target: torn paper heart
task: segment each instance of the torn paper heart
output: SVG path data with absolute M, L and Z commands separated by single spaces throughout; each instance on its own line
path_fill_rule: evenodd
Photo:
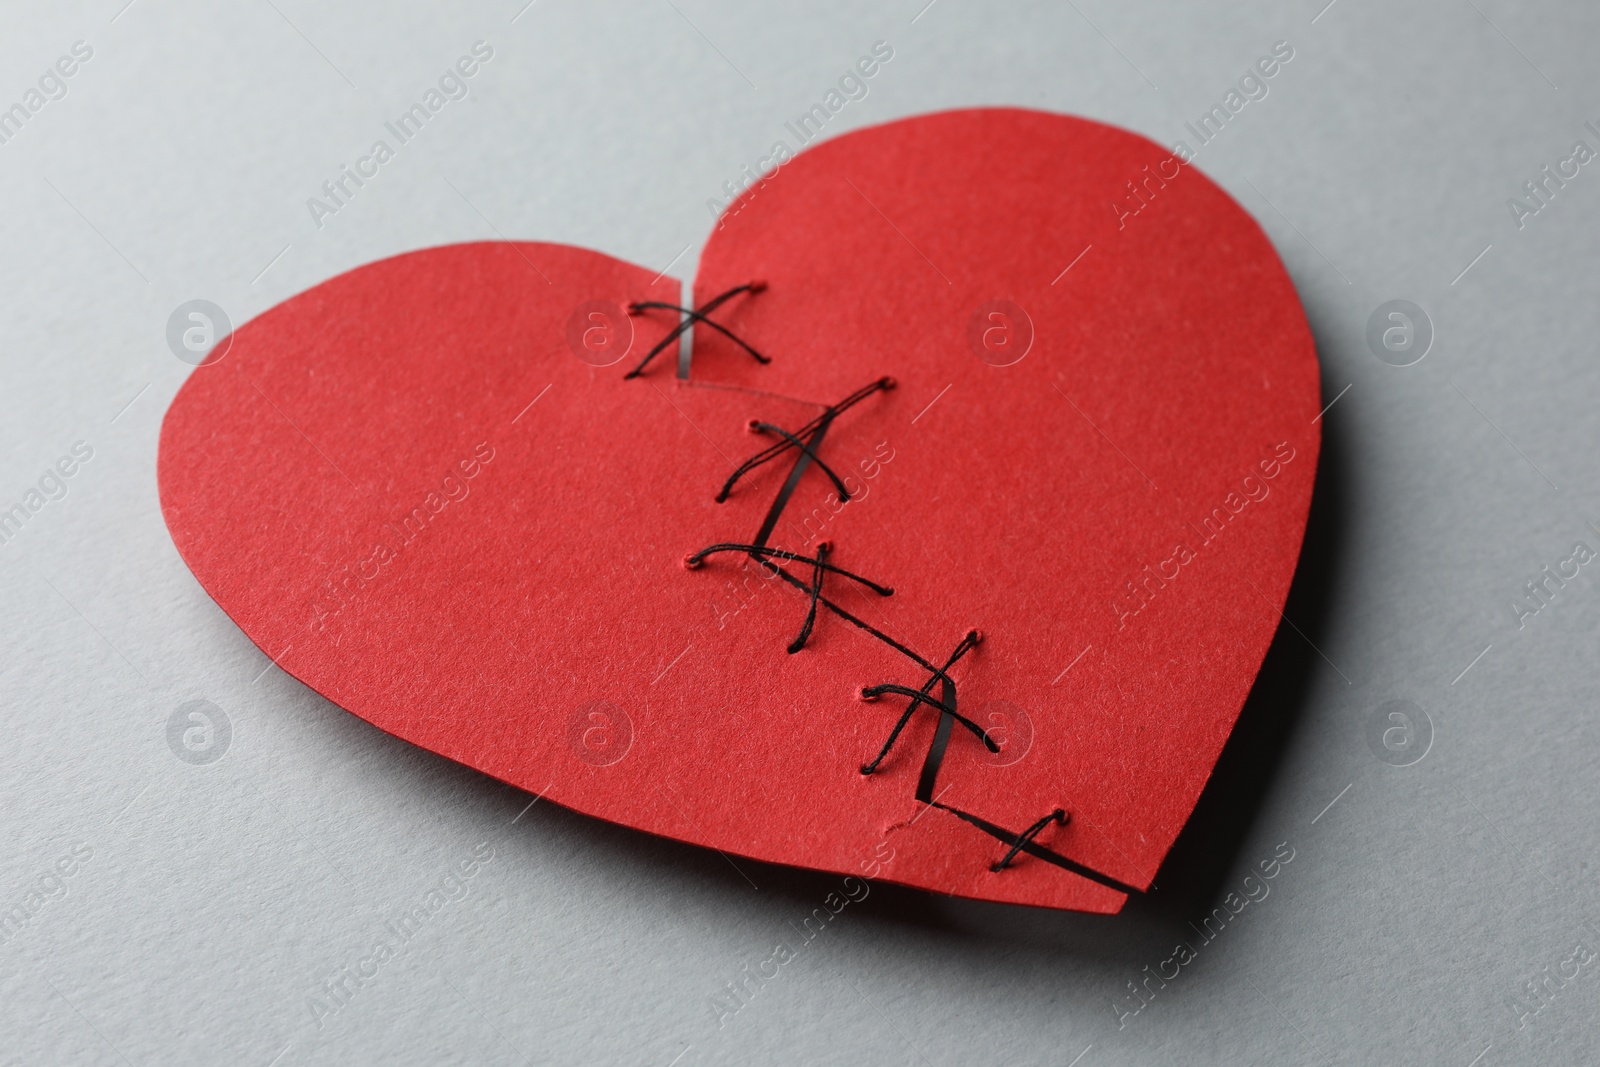
M 1224 191 L 1147 140 L 1094 122 L 1022 110 L 988 109 L 930 115 L 852 133 L 805 151 L 731 207 L 700 258 L 692 359 L 680 361 L 673 342 L 635 378 L 626 374 L 678 324 L 677 304 L 680 284 L 591 251 L 543 243 L 477 243 L 411 253 L 353 270 L 286 301 L 237 330 L 225 359 L 197 368 L 165 417 L 160 454 L 161 505 L 178 548 L 205 588 L 260 648 L 316 691 L 397 736 L 585 813 L 724 852 L 992 900 L 1108 912 L 1149 883 L 1204 787 L 1276 628 L 1297 560 L 1317 463 L 1319 379 L 1312 340 L 1290 280 L 1261 230 Z M 1117 206 L 1132 195 L 1148 203 L 1134 226 Z

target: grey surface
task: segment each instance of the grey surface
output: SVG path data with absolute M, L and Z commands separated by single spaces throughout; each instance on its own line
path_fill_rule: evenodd
M 1 152 L 0 507 L 17 501 L 78 440 L 95 455 L 0 553 L 5 743 L 0 749 L 0 910 L 18 906 L 74 845 L 91 853 L 0 946 L 0 1059 L 8 1063 L 821 1063 L 1572 1063 L 1596 1061 L 1600 962 L 1553 979 L 1578 942 L 1600 951 L 1595 651 L 1600 565 L 1587 567 L 1520 629 L 1511 602 L 1580 540 L 1598 548 L 1597 165 L 1589 166 L 1520 230 L 1505 201 L 1581 138 L 1599 150 L 1595 5 L 1504 0 L 1114 3 L 815 5 L 547 1 L 438 5 L 249 0 L 235 5 L 109 0 L 5 11 L 0 94 L 8 104 L 80 38 L 95 55 Z M 666 844 L 548 807 L 512 790 L 378 733 L 274 669 L 199 589 L 172 547 L 158 509 L 154 466 L 160 417 L 189 368 L 166 347 L 168 314 L 196 297 L 216 301 L 237 324 L 336 272 L 410 248 L 502 235 L 576 242 L 688 278 L 710 221 L 705 204 L 879 38 L 896 54 L 834 130 L 957 105 L 1016 103 L 1106 119 L 1170 143 L 1278 39 L 1297 56 L 1196 161 L 1264 222 L 1299 286 L 1324 362 L 1326 453 L 1306 556 L 1281 636 L 1219 776 L 1151 897 L 1110 920 L 977 905 L 877 887 L 719 1027 L 711 999 L 821 902 L 830 880 L 754 864 L 753 888 L 717 854 Z M 319 230 L 305 201 L 478 38 L 497 51 L 458 101 Z M 310 1000 L 484 841 L 494 856 L 400 953 L 318 1025 Z M 1149 1005 L 1120 1025 L 1114 1004 L 1282 841 L 1295 858 Z M 1427 358 L 1406 368 L 1379 361 L 1365 343 L 1368 314 L 1393 298 L 1421 304 L 1437 331 Z M 221 758 L 195 763 L 169 748 L 169 717 L 204 698 L 232 724 Z M 1372 742 L 1371 717 L 1391 701 L 1413 701 L 1432 726 L 1431 750 L 1415 764 Z M 1514 1001 L 1541 977 L 1550 993 L 1519 1029 Z

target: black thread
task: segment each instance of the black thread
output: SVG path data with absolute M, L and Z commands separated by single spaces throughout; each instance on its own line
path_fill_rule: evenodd
M 723 543 L 707 547 L 689 556 L 684 562 L 692 569 L 699 566 L 706 557 L 719 551 L 741 550 L 772 573 L 780 575 L 798 585 L 808 594 L 808 609 L 799 634 L 786 649 L 791 654 L 801 651 L 812 633 L 819 603 L 827 603 L 831 611 L 836 609 L 820 595 L 824 572 L 836 573 L 866 586 L 883 596 L 892 595 L 893 589 L 825 562 L 829 544 L 819 544 L 815 559 L 766 546 L 766 542 L 808 464 L 814 463 L 833 480 L 843 499 L 850 499 L 842 481 L 816 454 L 814 444 L 823 438 L 836 414 L 874 392 L 892 387 L 892 380 L 881 379 L 829 408 L 800 430 L 810 435 L 807 440 L 771 424 L 751 420 L 751 428 L 778 433 L 783 439 L 782 443 L 763 450 L 734 472 L 717 498 L 718 503 L 725 501 L 738 476 L 792 447 L 800 451 L 793 469 L 768 511 L 754 543 L 747 545 Z M 808 562 L 813 566 L 810 586 L 803 585 L 785 570 L 772 562 L 772 558 Z
M 857 627 L 900 652 L 928 671 L 935 672 L 936 677 L 944 677 L 941 668 L 925 659 L 913 650 L 823 596 L 818 596 L 818 603 L 843 620 Z M 773 565 L 779 577 L 803 592 L 809 591 L 807 585 L 784 569 Z
M 933 738 L 925 755 L 914 796 L 919 802 L 930 803 L 934 796 L 938 772 L 942 764 L 957 715 L 953 710 L 956 699 L 956 689 L 951 681 L 945 680 L 941 682 L 941 694 L 947 710 L 941 710 Z M 981 738 L 991 751 L 999 751 L 985 733 L 980 733 Z
M 1063 826 L 1067 820 L 1065 810 L 1058 808 L 1050 814 L 1038 820 L 1019 835 L 1017 840 L 999 861 L 991 866 L 991 870 L 996 873 L 1009 867 L 1016 855 L 1048 825 L 1052 822 Z
M 1141 891 L 1134 887 L 1054 852 L 1031 839 L 1024 840 L 1021 836 L 1013 833 L 968 812 L 935 801 L 930 805 L 958 817 L 993 837 L 1009 845 L 1020 845 L 1020 850 L 1094 882 L 1122 893 L 1132 895 Z
M 647 354 L 635 368 L 624 375 L 624 380 L 629 380 L 640 376 L 657 355 L 673 343 L 695 322 L 700 322 L 724 334 L 742 347 L 761 363 L 770 363 L 770 358 L 763 355 L 741 338 L 706 316 L 737 295 L 746 292 L 754 294 L 765 290 L 765 281 L 752 281 L 718 295 L 696 309 L 658 301 L 647 301 L 630 304 L 629 311 L 636 314 L 651 309 L 673 310 L 680 314 L 680 321 Z
M 773 424 L 751 420 L 750 427 L 753 431 L 775 433 L 809 456 L 812 463 L 825 473 L 835 485 L 841 502 L 850 500 L 850 494 L 842 479 L 816 453 L 811 445 L 785 430 Z
M 883 692 L 896 692 L 911 696 L 912 700 L 905 709 L 876 757 L 861 767 L 861 774 L 868 775 L 873 774 L 887 756 L 916 709 L 924 703 L 940 708 L 941 720 L 948 714 L 953 718 L 957 715 L 951 699 L 955 685 L 946 672 L 961 658 L 979 643 L 979 636 L 976 631 L 970 631 L 957 646 L 943 667 L 937 669 L 919 691 L 888 683 L 861 690 L 863 698 L 871 700 Z M 952 692 L 942 692 L 943 701 L 934 701 L 928 694 L 937 680 L 947 684 Z M 994 745 L 984 731 L 969 720 L 964 720 L 989 745 Z
M 919 705 L 924 704 L 950 717 L 964 726 L 980 740 L 991 753 L 999 754 L 999 747 L 979 724 L 957 712 L 944 693 L 937 699 L 924 691 L 893 683 L 885 683 L 861 689 L 861 696 L 869 701 L 888 692 L 913 698 L 913 706 L 907 708 L 904 714 L 908 716 Z M 948 685 L 948 679 L 933 679 Z
M 808 563 L 814 571 L 809 587 L 802 586 L 808 593 L 808 611 L 799 634 L 786 650 L 793 655 L 803 649 L 813 629 L 819 603 L 828 603 L 821 597 L 822 577 L 824 573 L 834 573 L 868 587 L 881 596 L 893 595 L 893 589 L 826 562 L 826 556 L 831 550 L 831 542 L 820 542 L 815 557 L 807 557 L 799 554 L 762 545 L 726 543 L 709 546 L 687 557 L 684 562 L 687 569 L 697 569 L 708 556 L 723 551 L 740 551 L 754 559 L 772 574 L 792 579 L 791 575 L 770 561 L 774 558 Z
M 1056 809 L 1017 834 L 987 820 L 934 799 L 934 790 L 954 725 L 959 723 L 975 734 L 991 753 L 1001 749 L 981 726 L 958 711 L 956 686 L 948 671 L 982 639 L 977 630 L 968 632 L 941 668 L 912 649 L 821 595 L 825 573 L 837 574 L 888 597 L 893 589 L 826 562 L 832 547 L 829 542 L 819 542 L 814 558 L 768 546 L 767 541 L 805 471 L 813 463 L 833 481 L 843 502 L 851 499 L 845 484 L 816 452 L 836 416 L 876 392 L 895 387 L 893 378 L 884 377 L 854 392 L 792 433 L 773 424 L 751 421 L 751 429 L 778 434 L 783 440 L 752 455 L 729 476 L 715 500 L 724 503 L 741 477 L 792 448 L 799 452 L 789 474 L 770 507 L 752 544 L 729 542 L 710 545 L 685 558 L 686 568 L 697 569 L 705 559 L 719 552 L 741 552 L 806 595 L 808 604 L 800 632 L 787 648 L 791 654 L 802 651 L 814 629 L 819 606 L 897 650 L 930 674 L 920 690 L 890 682 L 862 688 L 861 696 L 868 701 L 889 693 L 911 697 L 876 758 L 861 767 L 862 775 L 872 774 L 889 754 L 914 712 L 923 705 L 939 711 L 939 719 L 919 776 L 915 799 L 955 816 L 1009 846 L 1002 858 L 989 866 L 992 873 L 1004 872 L 1024 852 L 1096 883 L 1131 896 L 1139 890 L 1040 845 L 1035 838 L 1050 824 L 1065 825 L 1069 818 L 1064 809 Z M 638 377 L 651 360 L 694 321 L 702 321 L 730 337 L 764 364 L 770 360 L 705 315 L 740 292 L 760 292 L 765 283 L 750 283 L 717 296 L 697 310 L 659 302 L 633 304 L 631 311 L 658 308 L 677 310 L 687 317 L 625 378 Z M 809 581 L 802 580 L 775 561 L 804 563 L 811 568 Z M 937 682 L 941 695 L 935 699 L 930 692 Z
M 706 310 L 713 309 L 710 303 L 698 309 L 661 301 L 643 301 L 630 304 L 629 309 L 631 313 L 637 313 L 647 310 L 656 309 L 676 311 L 685 316 L 692 322 L 699 322 L 716 330 L 735 342 L 761 363 L 769 364 L 771 359 L 761 353 L 743 339 L 715 321 L 707 317 Z M 749 291 L 749 287 L 741 287 L 742 290 Z
M 783 432 L 784 440 L 761 450 L 739 465 L 729 477 L 715 498 L 718 503 L 726 501 L 740 478 L 761 465 L 774 459 L 791 448 L 800 447 L 806 454 L 803 458 L 806 463 L 815 458 L 815 450 L 834 418 L 876 392 L 893 389 L 896 383 L 893 378 L 883 377 L 844 398 L 792 433 Z M 787 504 L 787 497 L 782 497 L 782 503 Z
M 757 558 L 759 562 L 765 562 L 759 556 L 792 561 L 803 561 L 866 586 L 883 597 L 893 595 L 894 589 L 834 565 L 798 553 L 755 544 L 719 543 L 704 548 L 686 558 L 685 563 L 691 569 L 697 569 L 706 557 L 720 552 L 739 551 Z
M 787 647 L 787 652 L 793 655 L 803 649 L 814 627 L 824 574 L 828 569 L 824 561 L 831 547 L 830 542 L 824 541 L 818 544 L 813 570 L 808 609 L 797 637 Z
M 812 447 L 812 451 L 801 451 L 782 486 L 770 505 L 754 540 L 756 544 L 764 546 L 774 530 L 779 519 L 811 462 L 814 450 L 821 442 L 831 425 L 832 413 L 820 420 L 807 441 Z M 729 486 L 725 485 L 719 503 L 725 500 Z

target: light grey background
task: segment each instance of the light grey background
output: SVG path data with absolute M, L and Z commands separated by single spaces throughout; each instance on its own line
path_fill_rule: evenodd
M 1511 602 L 1580 540 L 1597 547 L 1599 166 L 1588 166 L 1520 230 L 1505 202 L 1582 138 L 1598 150 L 1600 7 L 1542 0 L 1047 3 L 743 4 L 682 0 L 344 4 L 101 0 L 6 8 L 0 35 L 0 106 L 8 106 L 79 39 L 94 56 L 1 150 L 0 508 L 16 503 L 76 440 L 95 450 L 69 487 L 1 548 L 0 910 L 18 906 L 74 845 L 92 853 L 0 947 L 0 1058 L 9 1063 L 985 1063 L 1423 1063 L 1451 1065 L 1595 1061 L 1600 974 L 1553 977 L 1579 940 L 1600 951 L 1595 637 L 1600 618 L 1600 567 L 1587 567 L 1520 629 Z M 177 556 L 159 514 L 154 468 L 159 420 L 189 368 L 167 349 L 167 316 L 185 300 L 215 300 L 238 323 L 337 272 L 411 248 L 498 236 L 568 241 L 688 277 L 711 221 L 705 205 L 880 38 L 896 55 L 829 132 L 942 108 L 1006 102 L 1103 118 L 1171 143 L 1279 39 L 1296 57 L 1196 160 L 1264 223 L 1298 284 L 1323 360 L 1326 454 L 1302 573 L 1258 694 L 1160 889 L 1115 918 L 1054 915 L 875 887 L 720 1028 L 710 1000 L 820 903 L 832 879 L 742 863 L 756 889 L 717 854 L 664 843 L 539 804 L 529 797 L 386 736 L 320 699 L 273 667 L 205 596 Z M 319 230 L 304 203 L 479 38 L 496 50 L 471 87 Z M 319 1025 L 310 1000 L 483 841 L 495 856 L 406 948 Z M 1296 858 L 1148 1007 L 1118 1022 L 1129 988 L 1282 841 Z M 1438 334 L 1426 359 L 1405 369 L 1380 363 L 1364 341 L 1368 314 L 1390 298 L 1420 303 Z M 1375 708 L 1413 700 L 1433 724 L 1432 750 L 1416 765 L 1393 767 L 1368 742 Z M 181 761 L 168 746 L 168 717 L 194 699 L 212 700 L 232 723 L 231 745 L 210 764 Z

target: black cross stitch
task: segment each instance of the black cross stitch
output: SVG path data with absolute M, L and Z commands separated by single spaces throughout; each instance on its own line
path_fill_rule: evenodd
M 753 281 L 729 290 L 713 298 L 697 309 L 656 301 L 633 302 L 629 307 L 630 314 L 636 314 L 653 309 L 672 310 L 683 316 L 675 327 L 651 349 L 638 365 L 624 376 L 625 381 L 639 377 L 654 358 L 672 344 L 696 321 L 724 334 L 743 348 L 760 363 L 770 363 L 770 358 L 762 354 L 723 326 L 706 316 L 740 293 L 758 293 L 766 289 L 763 281 Z
M 911 698 L 876 757 L 861 767 L 862 775 L 873 774 L 889 754 L 915 711 L 923 705 L 938 712 L 939 720 L 919 777 L 916 799 L 955 816 L 1008 846 L 1006 853 L 988 868 L 996 874 L 1010 868 L 1022 852 L 1127 894 L 1137 889 L 1067 858 L 1038 843 L 1036 839 L 1049 825 L 1066 825 L 1069 815 L 1059 807 L 1018 834 L 935 799 L 934 788 L 953 727 L 957 722 L 974 734 L 991 753 L 1000 748 L 980 725 L 958 711 L 956 683 L 948 672 L 983 639 L 978 631 L 969 631 L 941 667 L 822 595 L 824 575 L 834 574 L 889 597 L 894 589 L 828 562 L 834 546 L 829 542 L 819 542 L 813 557 L 768 546 L 767 542 L 807 468 L 814 464 L 832 481 L 842 502 L 851 499 L 844 481 L 820 458 L 819 449 L 835 418 L 875 393 L 895 388 L 895 380 L 885 376 L 855 391 L 794 431 L 751 419 L 749 429 L 781 438 L 737 466 L 714 499 L 725 503 L 743 476 L 793 449 L 795 462 L 771 504 L 756 537 L 749 543 L 724 542 L 710 545 L 684 558 L 687 569 L 698 569 L 709 556 L 724 552 L 741 552 L 807 596 L 808 606 L 800 631 L 786 650 L 792 654 L 802 651 L 814 630 L 819 606 L 900 652 L 930 674 L 920 690 L 890 682 L 862 688 L 861 697 L 868 702 L 889 694 Z M 694 321 L 721 332 L 763 364 L 771 361 L 742 339 L 706 316 L 738 293 L 761 293 L 766 283 L 754 282 L 731 289 L 694 310 L 660 302 L 638 302 L 629 309 L 635 312 L 653 308 L 674 310 L 686 316 L 626 377 L 634 378 Z M 784 561 L 810 567 L 809 581 L 781 565 Z M 936 682 L 941 689 L 938 698 L 931 695 Z

